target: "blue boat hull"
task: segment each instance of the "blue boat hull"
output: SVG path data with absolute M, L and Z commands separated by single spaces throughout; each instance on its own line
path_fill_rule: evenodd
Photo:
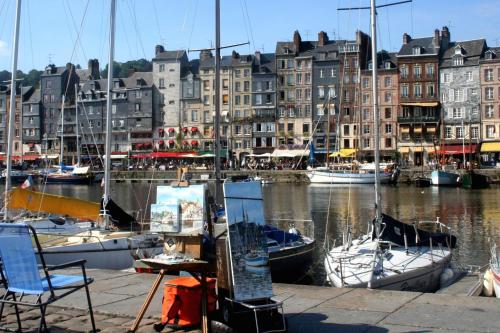
M 432 185 L 443 186 L 456 186 L 458 185 L 458 181 L 459 175 L 455 173 L 443 171 L 438 171 L 436 170 L 431 172 L 431 179 Z

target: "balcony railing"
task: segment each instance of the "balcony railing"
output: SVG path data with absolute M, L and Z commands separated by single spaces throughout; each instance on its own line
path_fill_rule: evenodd
M 398 122 L 401 123 L 418 123 L 433 122 L 437 122 L 439 121 L 439 117 L 440 116 L 437 115 L 433 116 L 398 116 Z

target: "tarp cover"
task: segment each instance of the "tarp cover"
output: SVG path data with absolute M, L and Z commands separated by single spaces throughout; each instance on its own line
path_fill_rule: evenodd
M 276 241 L 281 244 L 281 243 L 285 243 L 292 242 L 300 240 L 300 235 L 295 234 L 287 232 L 276 227 L 268 225 L 264 225 L 264 232 L 266 236 Z
M 386 214 L 382 214 L 382 223 L 386 225 L 382 226 L 383 232 L 380 239 L 394 243 L 405 247 L 404 235 L 406 234 L 407 242 L 408 247 L 415 246 L 430 246 L 430 238 L 434 247 L 441 243 L 441 246 L 455 248 L 457 240 L 455 236 L 445 233 L 438 232 L 434 233 L 415 228 L 413 225 L 407 224 L 396 220 Z M 375 237 L 375 227 L 372 236 Z
M 111 199 L 109 199 L 106 207 L 107 213 L 110 217 L 112 224 L 119 229 L 124 230 L 134 230 L 138 229 L 139 225 L 135 218 L 126 212 Z M 103 199 L 101 199 L 101 205 L 100 203 L 101 212 L 103 212 Z

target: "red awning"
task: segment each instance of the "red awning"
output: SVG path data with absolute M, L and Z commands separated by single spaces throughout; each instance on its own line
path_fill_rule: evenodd
M 159 128 L 158 131 L 160 133 L 162 133 L 164 131 L 163 128 Z
M 186 156 L 187 155 L 191 155 L 194 153 L 192 152 L 153 152 L 151 155 L 151 157 L 158 158 L 182 158 Z
M 175 129 L 173 128 L 169 128 L 168 131 L 170 133 L 175 132 Z
M 27 143 L 28 147 L 34 147 L 34 143 L 28 143 L 28 145 Z
M 151 155 L 153 154 L 137 154 L 130 156 L 133 158 L 142 159 L 146 158 L 150 158 L 152 157 Z
M 464 153 L 474 153 L 476 150 L 476 145 L 470 145 L 470 146 L 466 144 L 467 145 L 445 145 L 440 147 L 437 151 L 438 154 L 459 155 Z
M 185 127 L 181 130 L 184 132 L 188 132 L 188 128 L 186 127 Z
M 188 141 L 187 140 L 183 140 L 182 144 L 184 145 L 188 145 Z
M 174 140 L 169 140 L 168 143 L 170 144 L 174 144 L 175 143 Z
M 192 146 L 197 146 L 198 145 L 198 141 L 194 140 L 192 140 L 191 143 Z
M 26 155 L 22 158 L 25 160 L 31 161 L 42 158 L 39 156 L 41 155 Z
M 197 132 L 198 130 L 198 128 L 196 127 L 191 127 L 191 132 Z
M 142 148 L 143 146 L 143 144 L 141 143 L 137 144 L 136 145 L 137 148 Z
M 164 140 L 160 140 L 157 142 L 161 145 L 165 144 L 164 143 Z

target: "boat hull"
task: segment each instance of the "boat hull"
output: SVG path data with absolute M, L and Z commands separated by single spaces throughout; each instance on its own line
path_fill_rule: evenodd
M 490 265 L 491 272 L 493 276 L 493 286 L 495 293 L 496 298 L 500 298 L 500 267 L 494 265 Z
M 303 278 L 308 271 L 313 261 L 313 257 L 315 246 L 315 241 L 311 240 L 310 242 L 306 243 L 302 246 L 284 248 L 278 251 L 273 251 L 269 253 L 269 260 L 273 282 L 294 282 Z
M 95 239 L 83 240 L 76 244 L 72 244 L 47 247 L 43 249 L 43 256 L 47 265 L 56 265 L 76 260 L 86 259 L 86 268 L 107 269 L 120 270 L 132 267 L 137 254 L 135 253 L 140 252 L 149 257 L 163 252 L 163 244 L 160 242 L 149 242 L 142 244 L 147 238 L 147 236 L 131 237 L 120 237 L 103 240 L 98 240 L 97 235 Z
M 311 183 L 336 184 L 375 184 L 375 173 L 345 173 L 313 170 L 306 173 Z M 389 183 L 391 180 L 391 174 L 387 173 L 380 173 L 380 183 Z
M 455 173 L 444 171 L 434 170 L 436 171 L 432 171 L 431 175 L 431 179 L 432 185 L 441 186 L 456 186 L 458 185 L 458 181 L 459 175 Z
M 431 184 L 431 179 L 430 179 L 426 177 L 417 177 L 415 180 L 415 186 L 418 187 L 429 187 Z
M 489 186 L 488 177 L 484 175 L 473 172 L 468 172 L 466 173 L 460 177 L 460 181 L 461 187 L 471 189 L 479 189 L 488 188 Z
M 51 184 L 68 184 L 83 185 L 87 185 L 91 183 L 91 177 L 87 175 L 83 176 L 75 175 L 68 176 L 64 175 L 52 175 L 48 174 L 46 178 L 46 183 Z

